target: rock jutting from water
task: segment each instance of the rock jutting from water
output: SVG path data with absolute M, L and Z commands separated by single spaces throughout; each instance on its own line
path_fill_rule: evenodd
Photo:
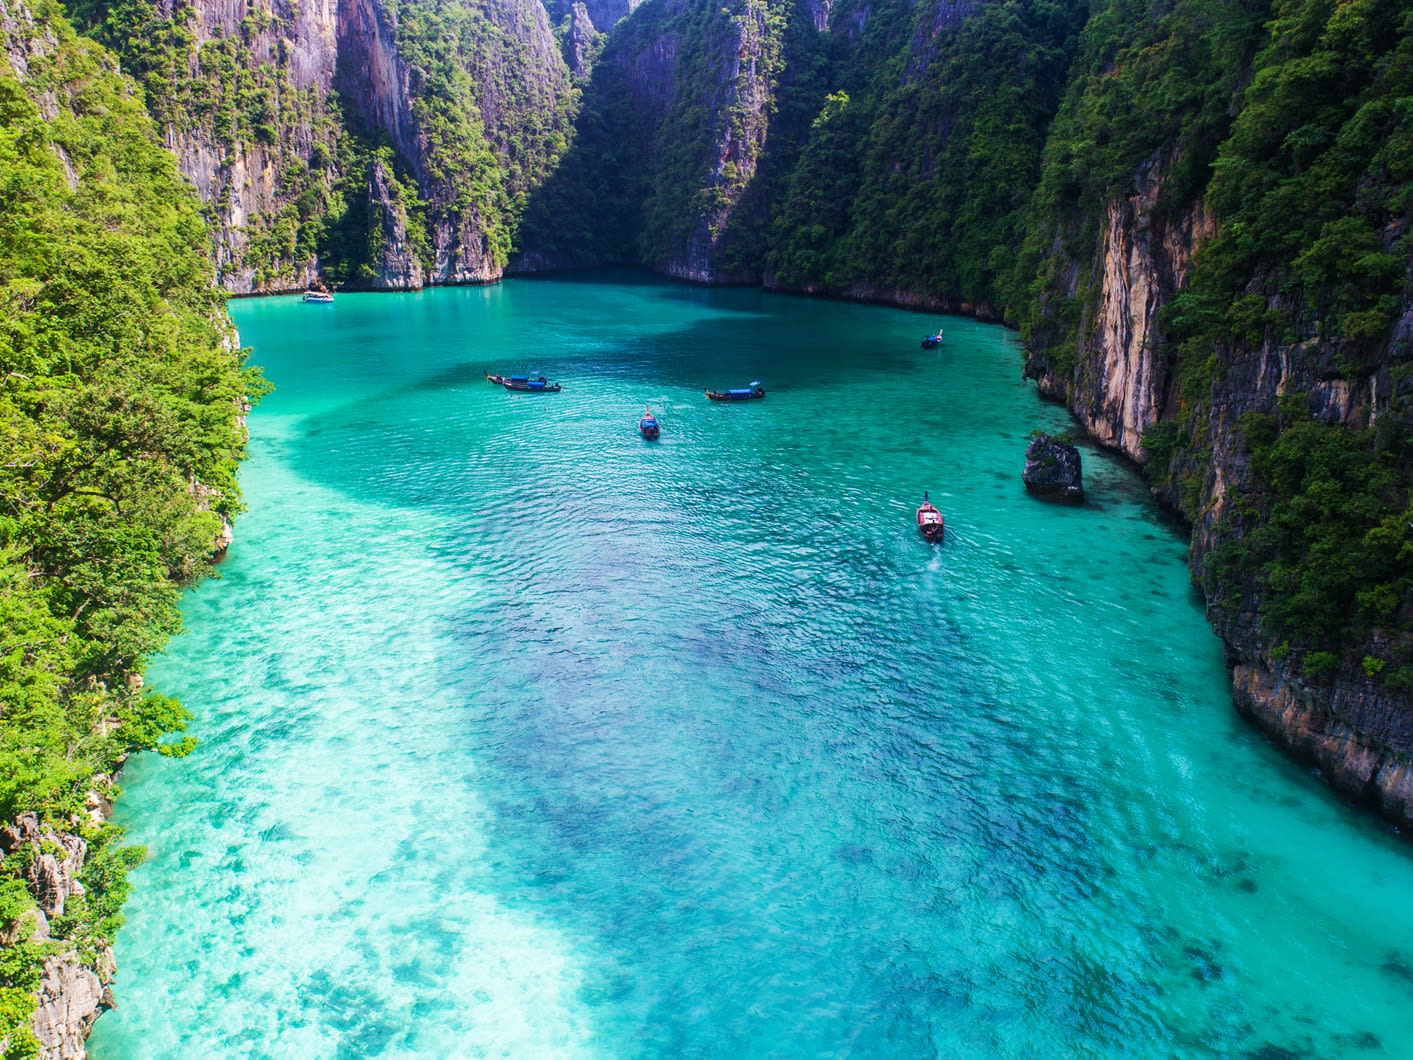
M 86 894 L 80 878 L 88 852 L 85 840 L 76 834 L 58 831 L 31 812 L 23 812 L 11 823 L 0 828 L 0 861 L 17 856 L 27 865 L 21 874 L 38 906 L 16 922 L 17 931 L 12 938 L 0 937 L 0 945 L 11 945 L 21 941 L 54 945 L 57 951 L 45 960 L 31 1028 L 38 1043 L 40 1060 L 58 1060 L 85 1055 L 84 1041 L 93 1023 L 106 1010 L 115 1006 L 108 985 L 116 971 L 110 946 L 102 945 L 86 962 L 69 946 L 52 942 L 50 932 L 50 919 L 64 916 L 66 900 Z M 95 818 L 102 819 L 107 808 L 106 800 L 95 791 L 90 798 Z
M 1076 447 L 1040 432 L 1026 448 L 1026 463 L 1022 475 L 1027 491 L 1040 497 L 1075 501 L 1083 498 L 1082 477 L 1080 456 Z

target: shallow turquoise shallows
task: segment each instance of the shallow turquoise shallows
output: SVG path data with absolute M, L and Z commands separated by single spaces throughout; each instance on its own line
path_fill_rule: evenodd
M 184 762 L 145 756 L 129 764 L 118 818 L 152 855 L 138 872 L 119 946 L 118 1010 L 102 1018 L 90 1043 L 97 1059 L 267 1057 L 1342 1057 L 1413 1056 L 1413 854 L 1269 747 L 1232 713 L 1220 651 L 1187 578 L 1184 544 L 1130 471 L 1087 451 L 1085 505 L 1051 506 L 1025 496 L 1019 477 L 1031 430 L 1068 426 L 1021 378 L 1017 342 L 1003 329 L 950 318 L 940 350 L 918 349 L 939 319 L 887 309 L 673 285 L 627 276 L 516 281 L 407 295 L 341 295 L 328 307 L 280 297 L 231 305 L 244 340 L 279 389 L 252 415 L 245 514 L 221 578 L 187 595 L 187 628 L 148 676 L 191 708 L 200 748 Z M 542 373 L 565 384 L 560 394 L 517 395 L 485 382 L 482 370 Z M 946 542 L 928 545 L 912 522 L 925 489 L 947 517 Z M 702 393 L 760 379 L 764 401 L 712 404 Z M 636 432 L 648 404 L 663 424 L 656 443 Z

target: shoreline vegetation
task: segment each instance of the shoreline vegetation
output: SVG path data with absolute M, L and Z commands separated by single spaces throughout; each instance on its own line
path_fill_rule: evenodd
M 0 67 L 0 318 L 0 855 L 0 1055 L 12 1060 L 79 1045 L 86 1023 L 70 1028 L 45 1008 L 60 990 L 87 996 L 95 1017 L 113 968 L 109 948 L 120 921 L 127 871 L 144 857 L 107 818 L 119 767 L 134 750 L 184 755 L 194 742 L 179 735 L 187 714 L 176 700 L 143 687 L 143 662 L 178 629 L 181 589 L 207 574 L 241 505 L 235 475 L 245 444 L 244 413 L 267 387 L 245 360 L 216 288 L 200 204 L 161 142 L 138 94 L 100 46 L 76 36 L 56 4 L 38 3 L 22 27 L 0 17 L 0 36 L 23 33 L 24 70 Z

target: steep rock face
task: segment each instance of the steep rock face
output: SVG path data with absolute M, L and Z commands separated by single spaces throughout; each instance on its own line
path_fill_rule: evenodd
M 1060 298 L 1079 298 L 1082 283 L 1097 288 L 1097 299 L 1085 305 L 1074 372 L 1062 373 L 1042 354 L 1029 357 L 1025 370 L 1045 395 L 1065 402 L 1090 434 L 1103 445 L 1116 449 L 1134 461 L 1143 463 L 1142 434 L 1170 408 L 1171 371 L 1162 353 L 1157 317 L 1158 312 L 1185 283 L 1194 249 L 1212 234 L 1212 225 L 1200 202 L 1171 215 L 1157 208 L 1164 187 L 1165 159 L 1157 153 L 1140 168 L 1128 193 L 1103 205 L 1100 235 L 1091 272 L 1071 271 L 1056 289 Z
M 37 1006 L 32 1025 L 41 1047 L 40 1060 L 82 1060 L 86 1055 L 85 1040 L 93 1024 L 103 1012 L 114 1006 L 112 996 L 105 984 L 112 975 L 111 951 L 105 950 L 100 956 L 100 963 L 107 974 L 106 979 L 95 971 L 57 957 L 45 962 Z
M 1361 667 L 1346 661 L 1326 677 L 1312 677 L 1304 672 L 1305 651 L 1279 652 L 1262 618 L 1266 595 L 1255 579 L 1243 579 L 1235 589 L 1217 587 L 1205 574 L 1208 563 L 1231 538 L 1252 532 L 1236 505 L 1258 486 L 1240 424 L 1247 413 L 1273 413 L 1283 394 L 1304 394 L 1307 407 L 1323 422 L 1356 430 L 1369 426 L 1388 411 L 1396 393 L 1394 365 L 1413 363 L 1413 344 L 1408 341 L 1413 308 L 1404 307 L 1403 322 L 1376 368 L 1359 378 L 1331 377 L 1332 351 L 1313 342 L 1291 345 L 1270 343 L 1235 354 L 1214 387 L 1206 424 L 1212 450 L 1204 470 L 1192 463 L 1190 471 L 1202 474 L 1199 514 L 1194 526 L 1190 558 L 1194 579 L 1207 583 L 1209 619 L 1224 642 L 1233 671 L 1234 702 L 1239 710 L 1288 753 L 1317 766 L 1331 785 L 1345 796 L 1377 807 L 1386 818 L 1403 826 L 1413 825 L 1413 712 L 1406 696 L 1393 693 Z M 1383 657 L 1376 636 L 1370 653 Z
M 438 7 L 399 4 L 394 0 L 251 0 L 195 0 L 189 5 L 159 0 L 153 18 L 122 9 L 122 24 L 95 23 L 89 30 L 126 55 L 147 87 L 150 109 L 212 217 L 218 278 L 227 291 L 246 293 L 298 289 L 321 272 L 339 283 L 378 288 L 419 283 L 485 282 L 499 277 L 525 198 L 565 148 L 578 96 L 540 0 L 465 0 Z M 392 251 L 393 258 L 419 257 L 416 270 L 382 258 L 388 247 L 379 229 L 387 199 L 364 198 L 378 189 L 365 179 L 371 158 L 390 144 L 395 180 L 414 190 L 426 209 L 407 213 L 419 230 Z M 144 34 L 161 42 L 156 51 L 134 44 Z
M 732 251 L 732 231 L 740 222 L 744 202 L 757 176 L 775 108 L 775 84 L 783 66 L 780 0 L 734 0 L 723 7 L 694 0 L 666 0 L 642 7 L 616 26 L 594 66 L 574 146 L 560 170 L 531 206 L 520 268 L 637 263 L 676 278 L 709 283 L 756 282 L 760 265 Z
M 330 166 L 336 136 L 329 97 L 336 55 L 335 0 L 259 0 L 253 5 L 201 1 L 175 13 L 178 20 L 188 16 L 195 42 L 185 62 L 186 81 L 174 85 L 172 98 L 155 98 L 153 110 L 163 125 L 168 146 L 175 150 L 180 168 L 208 206 L 212 218 L 218 281 L 235 294 L 300 287 L 317 272 L 317 260 L 294 239 L 299 218 L 293 204 L 311 183 L 327 185 L 333 176 Z
M 25 874 L 29 888 L 41 910 L 48 916 L 63 915 L 66 899 L 85 893 L 79 878 L 87 851 L 86 843 L 81 837 L 59 832 L 47 825 L 41 825 L 36 814 L 28 812 L 19 815 L 13 824 L 0 828 L 0 855 L 8 857 L 26 849 L 28 865 Z
M 547 0 L 544 6 L 550 16 L 557 24 L 572 16 L 572 7 L 583 7 L 593 29 L 599 32 L 608 32 L 617 22 L 631 14 L 644 0 L 590 0 L 586 3 L 570 2 L 570 0 Z
M 46 40 L 45 32 L 36 27 L 25 4 L 9 0 L 0 0 L 0 37 L 3 41 L 5 61 L 20 79 L 25 78 L 31 57 L 45 54 L 53 45 L 53 40 Z
M 476 102 L 488 137 L 505 163 L 513 191 L 539 163 L 545 147 L 544 138 L 569 131 L 562 112 L 571 93 L 569 72 L 543 6 L 538 0 L 499 0 L 483 7 L 488 26 L 462 53 L 464 65 L 476 87 Z M 497 47 L 497 37 L 516 42 L 515 48 Z
M 574 141 L 556 170 L 530 199 L 511 271 L 522 272 L 643 263 L 638 238 L 647 213 L 659 193 L 679 187 L 682 181 L 666 181 L 661 172 L 660 151 L 664 127 L 680 101 L 683 39 L 678 26 L 691 0 L 667 0 L 641 8 L 616 26 L 594 63 L 577 121 Z
M 1024 310 L 1030 373 L 1108 444 L 1145 462 L 1156 491 L 1193 525 L 1190 561 L 1233 670 L 1235 703 L 1280 745 L 1317 766 L 1340 792 L 1375 803 L 1393 819 L 1410 824 L 1404 784 L 1413 755 L 1413 241 L 1408 212 L 1413 122 L 1397 102 L 1413 91 L 1413 47 L 1404 10 L 1331 8 L 1317 0 L 1226 6 L 1223 32 L 1196 39 L 1191 33 L 1214 9 L 1205 1 L 1177 0 L 1160 20 L 1129 20 L 1120 4 L 1090 16 L 1071 90 L 1053 123 L 1022 260 L 1042 297 Z
M 410 71 L 397 52 L 395 38 L 395 19 L 379 0 L 344 0 L 337 8 L 338 68 L 339 90 L 349 102 L 350 109 L 369 127 L 386 135 L 398 154 L 416 167 L 424 152 L 424 146 L 419 140 L 411 112 Z
M 421 253 L 425 283 L 485 283 L 500 278 L 526 197 L 546 176 L 566 147 L 577 97 L 569 70 L 539 0 L 504 0 L 493 4 L 474 0 L 438 9 L 397 5 L 379 0 L 354 0 L 340 9 L 338 89 L 364 129 L 386 137 L 411 178 L 424 207 L 425 245 L 421 250 L 406 244 L 396 248 L 399 255 Z M 391 267 L 372 262 L 373 287 L 414 282 L 412 270 Z
M 83 965 L 73 953 L 58 953 L 46 959 L 31 1027 L 39 1041 L 43 1060 L 74 1060 L 85 1055 L 84 1041 L 93 1023 L 114 1002 L 106 987 L 116 973 L 109 947 L 101 949 L 95 969 Z M 26 862 L 25 879 L 40 909 L 25 923 L 32 941 L 42 942 L 49 939 L 48 917 L 62 916 L 67 899 L 85 894 L 80 879 L 88 847 L 82 838 L 41 823 L 35 813 L 20 813 L 13 823 L 0 828 L 0 860 L 18 856 Z
M 384 161 L 376 158 L 369 166 L 367 194 L 371 209 L 371 241 L 377 248 L 371 285 L 376 290 L 416 290 L 424 286 L 424 277 L 420 263 L 410 249 L 406 208 L 401 199 L 400 189 Z
M 1138 173 L 1136 191 L 1106 209 L 1100 252 L 1101 293 L 1094 326 L 1083 330 L 1093 335 L 1093 356 L 1086 351 L 1083 359 L 1099 366 L 1099 371 L 1081 380 L 1079 390 L 1072 394 L 1072 405 L 1084 425 L 1104 444 L 1120 450 L 1134 460 L 1142 460 L 1141 436 L 1163 413 L 1170 382 L 1166 365 L 1158 357 L 1157 312 L 1185 284 L 1193 249 L 1211 234 L 1210 223 L 1200 202 L 1171 217 L 1159 213 L 1156 208 L 1164 173 L 1157 157 Z
M 747 187 L 753 182 L 769 130 L 773 81 L 780 67 L 779 43 L 768 30 L 764 2 L 746 2 L 741 13 L 720 27 L 715 82 L 720 87 L 708 110 L 716 118 L 711 135 L 712 153 L 700 198 L 704 204 L 693 221 L 685 243 L 654 264 L 665 274 L 680 279 L 710 283 L 756 282 L 761 278 L 758 266 L 721 261 L 722 240 Z
M 430 276 L 432 282 L 440 284 L 472 284 L 493 282 L 502 276 L 502 265 L 496 261 L 493 251 L 487 241 L 484 228 L 477 213 L 468 211 L 456 217 L 440 217 L 433 230 L 436 255 Z
M 568 20 L 568 29 L 564 36 L 563 49 L 564 59 L 574 77 L 579 78 L 587 77 L 589 70 L 589 57 L 596 33 L 595 25 L 584 4 L 576 2 L 572 7 Z
M 1206 451 L 1180 453 L 1161 496 L 1176 509 L 1195 511 L 1189 564 L 1195 581 L 1207 589 L 1207 616 L 1224 643 L 1233 678 L 1234 706 L 1285 751 L 1318 767 L 1331 786 L 1346 797 L 1375 806 L 1388 820 L 1413 826 L 1413 713 L 1407 700 L 1346 659 L 1326 677 L 1310 677 L 1302 667 L 1305 651 L 1280 652 L 1263 617 L 1268 594 L 1255 577 L 1241 578 L 1235 588 L 1218 586 L 1208 574 L 1209 561 L 1227 544 L 1252 530 L 1251 516 L 1240 509 L 1259 488 L 1243 426 L 1243 416 L 1277 413 L 1283 395 L 1304 395 L 1303 406 L 1320 422 L 1356 430 L 1371 426 L 1388 413 L 1413 360 L 1413 308 L 1405 298 L 1400 321 L 1382 351 L 1367 358 L 1362 372 L 1341 368 L 1337 347 L 1315 339 L 1236 344 L 1222 352 L 1222 366 L 1204 399 L 1201 432 Z M 1029 350 L 1026 371 L 1048 396 L 1064 401 L 1097 440 L 1139 462 L 1147 458 L 1140 441 L 1146 429 L 1175 415 L 1182 400 L 1164 355 L 1157 314 L 1184 286 L 1194 253 L 1215 236 L 1216 227 L 1198 204 L 1172 217 L 1157 210 L 1163 195 L 1163 168 L 1154 158 L 1140 170 L 1130 193 L 1105 204 L 1093 270 L 1095 295 L 1086 310 L 1073 365 L 1060 371 L 1048 353 Z M 1083 270 L 1071 270 L 1057 289 L 1072 298 L 1080 294 Z M 1182 479 L 1196 493 L 1182 497 Z
M 1369 682 L 1342 676 L 1335 684 L 1334 696 L 1310 688 L 1286 667 L 1263 659 L 1233 666 L 1233 686 L 1235 707 L 1288 753 L 1317 766 L 1333 787 L 1351 799 L 1375 806 L 1387 820 L 1404 826 L 1413 820 L 1413 758 L 1395 749 L 1413 743 L 1406 721 L 1407 711 L 1373 688 Z

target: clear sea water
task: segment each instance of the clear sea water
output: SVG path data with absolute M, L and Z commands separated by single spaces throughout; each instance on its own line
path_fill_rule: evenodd
M 117 945 L 119 1010 L 102 1017 L 90 1042 L 93 1057 L 1340 1057 L 1413 1055 L 1413 847 L 1339 801 L 1234 716 L 1217 643 L 1188 581 L 1184 543 L 1127 468 L 1086 451 L 1086 504 L 1058 507 L 1027 498 L 1018 477 L 1031 430 L 1069 426 L 1022 381 L 1015 337 L 1000 328 L 949 318 L 942 349 L 917 348 L 939 320 L 895 310 L 682 286 L 616 274 L 392 295 L 343 295 L 324 308 L 285 298 L 233 302 L 242 337 L 279 389 L 254 412 L 244 515 L 222 576 L 187 595 L 187 630 L 151 668 L 150 683 L 185 699 L 201 747 L 184 762 L 142 756 L 127 768 L 118 818 L 148 849 Z M 482 371 L 541 370 L 566 385 L 559 395 L 514 395 L 484 382 Z M 947 517 L 946 543 L 927 545 L 911 521 L 925 488 Z M 701 392 L 761 379 L 766 400 L 722 407 Z M 634 429 L 648 403 L 664 425 L 655 444 Z

